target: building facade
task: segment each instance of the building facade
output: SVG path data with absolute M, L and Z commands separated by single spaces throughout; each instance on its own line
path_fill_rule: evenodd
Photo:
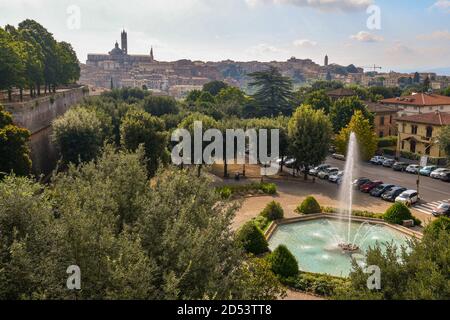
M 386 106 L 378 103 L 364 102 L 368 105 L 368 110 L 374 114 L 374 130 L 378 137 L 381 138 L 389 136 L 397 136 L 397 121 L 396 123 L 397 115 L 397 108 L 391 107 Z
M 398 148 L 399 154 L 404 156 L 408 154 L 418 156 L 425 155 L 433 158 L 445 160 L 444 159 L 447 155 L 441 149 L 438 142 L 438 137 L 443 126 L 450 126 L 450 113 L 445 113 L 438 111 L 429 113 L 404 116 L 397 118 L 398 128 Z
M 418 93 L 408 96 L 399 97 L 381 100 L 380 103 L 384 105 L 389 107 L 398 108 L 398 114 L 400 117 L 404 116 L 421 114 L 433 112 L 437 111 L 442 112 L 450 112 L 450 97 L 429 93 Z

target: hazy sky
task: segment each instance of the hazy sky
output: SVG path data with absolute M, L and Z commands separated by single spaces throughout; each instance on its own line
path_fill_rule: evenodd
M 116 40 L 120 41 L 120 32 L 123 27 L 128 31 L 129 53 L 147 54 L 153 44 L 156 60 L 169 61 L 186 58 L 196 60 L 214 61 L 228 59 L 243 61 L 254 60 L 266 61 L 275 60 L 283 61 L 293 56 L 300 58 L 310 58 L 322 65 L 324 55 L 328 53 L 330 61 L 345 65 L 352 63 L 358 66 L 381 65 L 387 70 L 422 69 L 440 67 L 450 67 L 450 0 L 201 0 L 124 0 L 120 1 L 92 0 L 0 0 L 0 25 L 16 24 L 26 18 L 32 18 L 44 25 L 58 39 L 72 43 L 81 62 L 85 62 L 87 53 L 106 53 L 112 49 Z M 373 3 L 380 8 L 380 30 L 367 28 L 367 21 L 370 15 L 366 11 Z M 77 10 L 81 19 L 77 27 Z

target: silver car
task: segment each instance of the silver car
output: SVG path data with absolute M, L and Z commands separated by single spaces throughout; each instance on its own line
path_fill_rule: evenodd
M 328 180 L 330 176 L 338 173 L 339 172 L 339 168 L 335 167 L 330 168 L 324 169 L 324 170 L 319 172 L 318 175 L 319 178 L 322 179 Z

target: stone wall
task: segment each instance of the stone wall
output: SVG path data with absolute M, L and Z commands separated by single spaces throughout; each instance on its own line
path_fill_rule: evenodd
M 12 114 L 15 124 L 28 129 L 31 133 L 30 146 L 33 165 L 33 173 L 37 175 L 50 173 L 55 168 L 58 158 L 57 152 L 51 141 L 51 137 L 52 129 L 51 125 L 53 120 L 62 115 L 72 106 L 81 102 L 84 97 L 88 96 L 88 91 L 82 86 L 76 88 L 61 90 L 53 95 L 39 98 L 29 101 L 18 103 L 5 104 L 5 109 Z

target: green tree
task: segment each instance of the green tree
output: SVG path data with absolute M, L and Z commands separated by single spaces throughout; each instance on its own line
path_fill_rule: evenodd
M 331 107 L 330 116 L 333 126 L 335 133 L 338 133 L 349 124 L 349 123 L 356 111 L 361 111 L 366 119 L 368 119 L 371 125 L 373 125 L 374 119 L 374 115 L 368 110 L 366 105 L 357 97 L 350 97 L 337 100 Z
M 268 260 L 271 266 L 273 272 L 278 275 L 285 278 L 294 277 L 299 273 L 299 269 L 297 260 L 285 245 L 280 245 L 268 256 Z
M 121 143 L 127 150 L 135 151 L 142 143 L 144 146 L 146 155 L 147 167 L 149 173 L 152 177 L 157 169 L 159 164 L 166 164 L 169 159 L 169 154 L 167 149 L 168 143 L 168 134 L 165 129 L 165 125 L 162 120 L 145 112 L 139 111 L 132 111 L 127 114 L 123 120 L 120 128 L 121 136 Z
M 245 251 L 252 254 L 259 255 L 264 253 L 268 251 L 268 244 L 266 239 L 263 233 L 256 225 L 253 221 L 249 221 L 243 226 L 241 228 L 238 232 L 237 237 L 237 241 L 241 244 Z
M 15 86 L 20 86 L 24 80 L 23 75 L 24 71 L 24 67 L 22 63 L 23 52 L 18 42 L 14 40 L 12 36 L 7 32 L 0 27 L 0 90 L 8 90 L 8 98 L 11 102 L 12 88 Z
M 180 111 L 177 103 L 175 99 L 171 97 L 151 96 L 147 96 L 149 97 L 145 98 L 143 106 L 145 111 L 151 114 L 151 115 L 159 117 L 166 114 L 176 114 Z
M 292 104 L 293 96 L 293 91 L 292 80 L 282 75 L 278 69 L 274 67 L 271 67 L 267 70 L 253 73 L 249 75 L 252 79 L 249 86 L 257 89 L 257 92 L 253 96 L 260 109 L 259 111 L 261 116 L 291 115 L 293 106 Z
M 213 81 L 206 83 L 203 87 L 203 91 L 208 92 L 212 95 L 215 96 L 217 96 L 221 90 L 225 89 L 229 87 L 225 82 L 221 81 Z
M 57 83 L 66 85 L 69 84 L 74 83 L 79 80 L 80 74 L 80 68 L 78 59 L 72 45 L 66 42 L 58 42 L 56 45 L 58 63 L 57 76 Z
M 339 153 L 346 154 L 351 132 L 355 133 L 359 148 L 360 154 L 362 160 L 367 161 L 371 159 L 375 154 L 378 147 L 378 138 L 373 130 L 373 128 L 368 119 L 366 119 L 361 111 L 356 111 L 347 127 L 341 130 L 335 141 L 336 147 Z
M 330 111 L 330 109 L 332 105 L 332 101 L 330 97 L 328 96 L 324 90 L 316 90 L 318 91 L 314 91 L 307 95 L 305 101 L 304 99 L 304 104 L 310 105 L 313 109 L 318 110 L 323 110 L 327 115 Z
M 288 130 L 290 145 L 290 153 L 296 160 L 295 165 L 297 169 L 304 169 L 305 179 L 307 179 L 309 165 L 318 165 L 324 161 L 328 153 L 329 147 L 331 142 L 332 128 L 330 121 L 323 111 L 324 110 L 313 110 L 309 105 L 303 105 L 297 109 L 289 123 Z
M 62 116 L 53 121 L 53 140 L 59 151 L 65 163 L 78 163 L 92 160 L 97 156 L 103 144 L 105 138 L 105 134 L 103 130 L 103 126 L 95 111 L 82 107 L 78 107 L 69 110 Z
M 28 175 L 31 170 L 31 166 L 30 151 L 28 145 L 29 139 L 31 135 L 27 129 L 17 127 L 13 124 L 13 120 L 11 114 L 5 111 L 0 104 L 0 155 L 1 153 L 0 162 L 0 178 L 5 174 L 13 172 L 17 175 Z

